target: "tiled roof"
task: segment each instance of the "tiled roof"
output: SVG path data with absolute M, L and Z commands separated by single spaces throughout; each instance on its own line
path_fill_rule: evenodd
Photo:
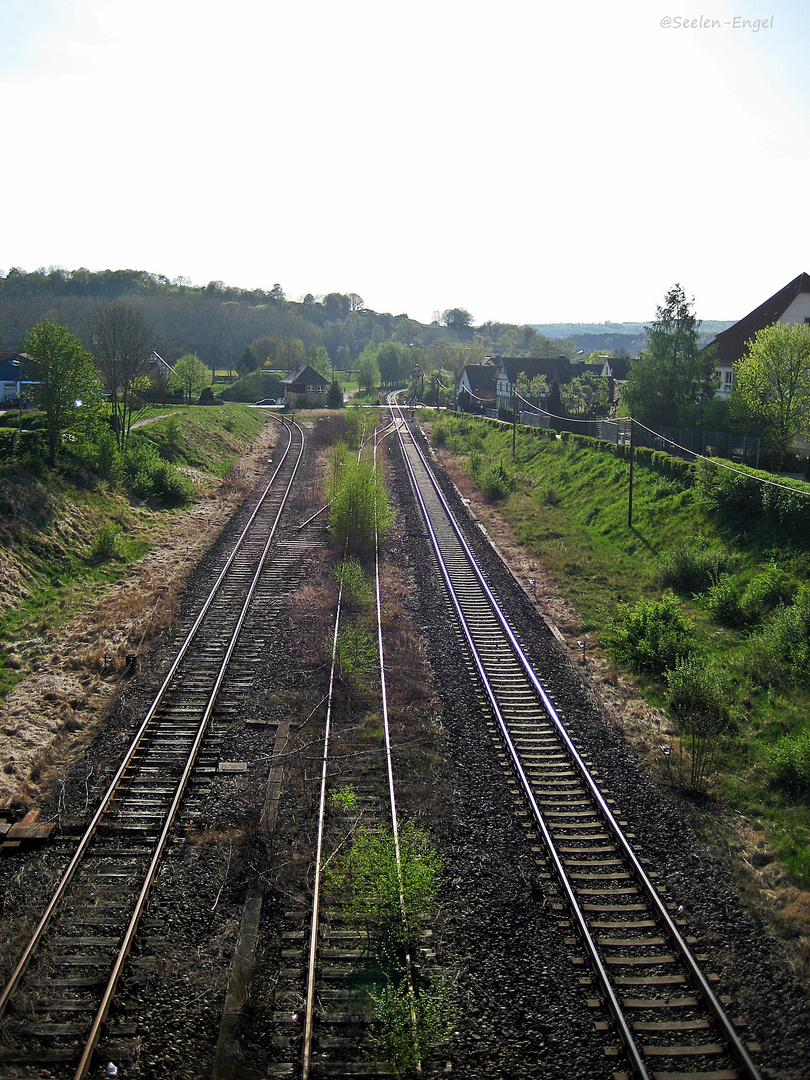
M 564 356 L 553 358 L 515 358 L 503 357 L 499 358 L 509 379 L 510 384 L 515 384 L 520 373 L 525 373 L 529 380 L 543 374 L 549 383 L 555 378 L 562 382 L 569 382 L 572 376 L 571 364 L 568 358 Z
M 481 397 L 494 396 L 496 378 L 496 368 L 490 364 L 484 365 L 467 365 L 464 370 L 468 382 L 473 393 Z
M 715 347 L 717 360 L 724 363 L 734 363 L 746 353 L 746 343 L 753 338 L 758 331 L 777 322 L 799 294 L 810 291 L 810 276 L 803 272 L 787 285 L 742 319 L 715 337 L 706 348 Z
M 328 382 L 327 378 L 315 370 L 312 366 L 307 364 L 299 367 L 289 374 L 282 380 L 282 384 L 291 388 L 296 386 L 315 385 L 326 385 Z

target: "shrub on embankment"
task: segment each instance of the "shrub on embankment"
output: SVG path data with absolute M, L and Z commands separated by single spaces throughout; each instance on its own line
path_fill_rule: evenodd
M 245 452 L 265 420 L 258 410 L 234 406 L 215 410 L 195 407 L 160 416 L 131 438 L 127 450 L 120 451 L 108 426 L 81 433 L 63 446 L 56 469 L 49 469 L 38 451 L 36 417 L 26 414 L 22 441 L 14 430 L 19 451 L 0 463 L 0 692 L 4 694 L 26 672 L 13 661 L 11 645 L 21 636 L 45 635 L 50 628 L 68 620 L 89 594 L 122 577 L 149 548 L 155 526 L 171 515 L 173 508 L 208 492 Z
M 661 777 L 692 792 L 720 797 L 736 810 L 762 820 L 773 853 L 810 884 L 810 782 L 804 780 L 805 745 L 810 735 L 810 499 L 807 485 L 708 461 L 692 464 L 656 451 L 635 450 L 632 522 L 628 522 L 629 448 L 575 435 L 517 426 L 513 459 L 511 426 L 448 414 L 441 418 L 442 445 L 474 479 L 483 474 L 487 461 L 503 461 L 513 481 L 496 506 L 520 544 L 536 557 L 583 620 L 575 634 L 598 643 L 617 667 L 625 669 L 652 703 L 666 710 L 670 733 L 640 729 L 636 734 Z M 659 747 L 668 741 L 677 753 L 666 758 Z M 723 678 L 702 679 L 705 671 L 723 672 Z M 682 751 L 681 768 L 672 765 Z

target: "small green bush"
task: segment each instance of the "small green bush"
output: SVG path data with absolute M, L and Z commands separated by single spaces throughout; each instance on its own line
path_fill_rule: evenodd
M 188 480 L 172 465 L 162 459 L 155 446 L 151 442 L 131 440 L 124 457 L 122 472 L 124 480 L 136 496 L 144 501 L 153 500 L 169 505 L 180 505 L 189 501 L 192 496 L 192 489 Z
M 543 487 L 541 491 L 541 498 L 544 504 L 553 507 L 559 505 L 561 498 L 557 490 L 549 480 Z
M 479 450 L 473 449 L 469 456 L 467 465 L 468 471 L 472 479 L 477 483 L 481 474 L 485 459 L 483 454 Z
M 688 656 L 678 661 L 674 668 L 665 672 L 668 695 L 668 705 L 684 728 L 689 729 L 696 717 L 708 717 L 719 732 L 729 723 L 729 689 L 728 678 L 723 670 L 706 662 L 702 657 Z
M 482 466 L 477 481 L 481 491 L 487 501 L 496 502 L 504 499 L 513 486 L 514 481 L 510 470 L 503 458 L 486 459 Z
M 113 522 L 108 521 L 103 524 L 96 535 L 92 550 L 92 558 L 97 561 L 107 561 L 119 556 L 119 543 L 120 527 Z
M 439 421 L 433 425 L 432 432 L 433 441 L 438 445 L 444 445 L 448 437 L 449 433 L 447 422 Z
M 773 562 L 750 581 L 744 592 L 740 603 L 742 612 L 748 622 L 758 622 L 781 605 L 787 605 L 792 601 L 796 590 L 796 585 L 787 573 Z
M 622 603 L 616 616 L 607 616 L 605 624 L 606 647 L 618 661 L 625 663 L 637 672 L 661 677 L 667 669 L 674 668 L 678 661 L 690 654 L 695 625 L 687 618 L 675 596 L 670 593 L 657 600 L 639 599 L 633 608 Z
M 769 753 L 768 765 L 772 775 L 770 785 L 797 797 L 810 797 L 810 728 L 795 736 L 784 736 Z
M 344 601 L 349 608 L 363 609 L 371 602 L 372 596 L 371 586 L 366 579 L 362 567 L 356 558 L 346 558 L 334 569 L 334 578 L 338 586 L 342 585 Z
M 19 447 L 19 435 L 17 431 L 12 429 L 0 430 L 0 461 L 8 461 L 12 460 L 18 455 Z
M 729 725 L 729 694 L 727 678 L 722 670 L 706 662 L 702 657 L 691 656 L 679 660 L 674 668 L 665 673 L 668 691 L 668 704 L 674 715 L 682 740 L 678 765 L 684 766 L 684 743 L 688 754 L 688 768 L 671 771 L 671 775 L 678 778 L 684 787 L 696 794 L 704 791 L 716 767 L 719 738 Z
M 114 434 L 109 429 L 101 433 L 97 441 L 97 466 L 100 477 L 112 484 L 116 484 L 120 481 L 122 470 L 122 460 L 119 452 Z
M 337 664 L 340 675 L 352 684 L 358 684 L 375 673 L 377 662 L 377 645 L 373 636 L 361 627 L 350 624 L 346 624 L 339 630 L 336 645 Z
M 670 588 L 680 593 L 691 594 L 702 592 L 728 568 L 729 560 L 727 553 L 718 547 L 709 547 L 699 543 L 681 544 L 665 552 L 659 559 L 656 575 L 656 579 L 662 588 Z
M 752 677 L 763 685 L 777 684 L 782 680 L 810 687 L 810 584 L 802 584 L 793 603 L 777 609 L 769 622 L 747 640 L 745 651 L 745 665 Z
M 371 992 L 377 1024 L 373 1034 L 373 1043 L 378 1056 L 392 1065 L 397 1076 L 413 1076 L 428 1054 L 450 1038 L 457 1021 L 457 1011 L 453 1003 L 448 984 L 444 980 L 421 987 L 412 1000 L 405 978 L 397 984 L 390 982 L 379 993 Z
M 702 603 L 709 616 L 719 625 L 732 627 L 740 624 L 743 620 L 743 614 L 735 581 L 731 574 L 721 574 L 708 588 L 702 598 Z
M 375 519 L 380 543 L 384 541 L 388 529 L 393 521 L 393 514 L 386 490 L 379 476 L 366 460 L 357 461 L 347 457 L 333 475 L 330 485 L 330 527 L 337 546 L 349 555 L 362 556 L 375 550 Z M 341 444 L 335 444 L 334 453 Z
M 371 941 L 385 953 L 392 945 L 411 945 L 418 939 L 421 922 L 435 911 L 443 864 L 440 856 L 426 832 L 410 822 L 399 833 L 399 843 L 402 878 L 400 883 L 393 836 L 388 829 L 359 826 L 355 832 L 352 845 L 325 874 L 325 887 L 334 895 L 340 896 L 347 918 L 356 925 L 364 927 Z M 403 926 L 402 909 L 404 903 L 405 922 Z

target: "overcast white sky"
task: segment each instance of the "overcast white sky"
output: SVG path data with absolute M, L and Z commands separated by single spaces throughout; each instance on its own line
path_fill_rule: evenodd
M 807 165 L 810 143 L 810 6 L 800 0 L 585 0 L 549 3 L 539 0 L 412 0 L 406 5 L 359 0 L 0 0 L 0 116 L 5 154 L 0 179 L 0 267 L 133 268 L 193 281 L 268 288 L 279 281 L 289 298 L 332 291 L 358 292 L 370 307 L 429 321 L 434 310 L 465 306 L 479 322 L 648 321 L 670 284 L 681 282 L 703 319 L 738 319 L 810 265 Z

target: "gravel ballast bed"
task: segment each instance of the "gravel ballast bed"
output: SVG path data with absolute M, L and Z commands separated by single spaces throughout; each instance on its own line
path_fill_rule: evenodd
M 557 898 L 531 851 L 532 843 L 516 815 L 519 808 L 474 688 L 400 460 L 393 452 L 390 469 L 397 522 L 385 556 L 409 584 L 407 606 L 436 697 L 437 743 L 446 758 L 428 825 L 446 862 L 437 948 L 438 962 L 453 978 L 460 1011 L 456 1034 L 432 1065 L 460 1077 L 609 1078 L 622 1061 L 604 1053 L 616 1040 L 596 1033 L 587 1000 L 593 993 L 569 959 L 568 931 L 552 906 Z M 723 869 L 709 856 L 693 825 L 689 805 L 655 786 L 520 587 L 503 566 L 476 524 L 466 530 L 493 586 L 507 607 L 517 634 L 629 824 L 646 866 L 661 872 L 671 908 L 683 907 L 686 933 L 694 934 L 720 980 L 720 993 L 732 996 L 732 1014 L 746 1020 L 746 1035 L 762 1044 L 763 1075 L 793 1080 L 806 1076 L 810 1050 L 810 1010 L 777 946 L 742 908 Z M 274 854 L 255 834 L 255 818 L 267 776 L 270 728 L 232 728 L 222 758 L 250 762 L 247 776 L 217 778 L 203 800 L 201 814 L 187 824 L 192 834 L 177 841 L 159 878 L 128 981 L 139 1030 L 119 1064 L 123 1076 L 209 1077 L 234 947 L 244 902 Z M 250 708 L 253 719 L 278 720 L 280 704 L 300 692 L 305 669 L 313 702 L 324 671 L 312 668 L 313 658 L 322 658 L 324 615 L 317 619 L 292 598 L 267 633 L 267 655 Z M 172 652 L 169 648 L 153 657 L 127 686 L 101 737 L 88 753 L 96 779 L 119 759 L 125 735 L 151 700 Z M 54 848 L 0 862 L 4 924 L 30 905 L 65 857 Z M 243 507 L 190 581 L 183 600 L 181 622 L 188 623 L 247 513 Z M 86 766 L 81 762 L 65 783 L 66 802 L 75 822 L 84 814 Z M 262 925 L 269 933 L 282 908 L 282 899 L 269 892 Z M 445 491 L 458 511 L 464 507 L 448 481 Z M 305 798 L 302 785 L 295 783 L 283 797 Z M 316 579 L 325 556 L 316 554 L 312 577 Z

